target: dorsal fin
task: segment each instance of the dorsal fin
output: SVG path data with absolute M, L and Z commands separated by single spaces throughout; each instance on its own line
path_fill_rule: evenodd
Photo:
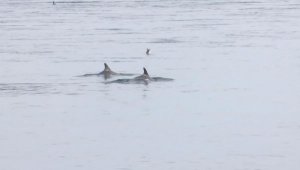
M 106 70 L 111 70 L 109 67 L 106 63 L 104 63 L 105 69 Z
M 149 75 L 145 67 L 143 68 L 144 72 L 143 74 L 149 76 Z

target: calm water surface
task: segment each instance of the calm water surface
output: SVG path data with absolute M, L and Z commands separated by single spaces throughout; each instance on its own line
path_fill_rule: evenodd
M 56 1 L 56 5 L 52 5 L 52 1 L 42 0 L 1 0 L 0 6 L 0 170 L 34 169 L 53 170 L 80 169 L 97 170 L 101 169 L 112 170 L 184 170 L 283 170 L 298 170 L 300 166 L 300 88 L 300 2 L 296 0 L 264 0 L 252 1 L 230 0 L 210 0 L 120 1 L 109 0 L 81 1 Z M 173 78 L 174 82 L 157 82 L 146 85 L 140 84 L 106 84 L 102 77 L 79 77 L 79 75 L 103 71 L 103 62 L 108 63 L 115 72 L 141 74 L 143 66 L 147 68 L 150 75 Z M 151 48 L 151 55 L 145 55 L 146 48 Z M 111 81 L 123 77 L 112 77 Z

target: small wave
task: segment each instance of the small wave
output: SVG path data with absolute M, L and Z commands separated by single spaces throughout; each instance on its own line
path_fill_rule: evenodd
M 183 42 L 178 40 L 172 39 L 158 39 L 156 40 L 148 42 L 151 43 L 180 43 Z
M 21 94 L 43 94 L 45 93 L 47 88 L 49 88 L 50 85 L 45 83 L 3 83 L 5 84 L 0 84 L 0 94 L 12 94 L 16 95 Z

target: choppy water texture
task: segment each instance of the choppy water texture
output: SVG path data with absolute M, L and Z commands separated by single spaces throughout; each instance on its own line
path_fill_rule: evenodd
M 97 1 L 56 1 L 56 5 L 52 5 L 52 1 L 40 0 L 1 0 L 0 6 L 0 170 L 36 169 L 51 170 L 81 169 L 88 170 L 214 170 L 298 170 L 300 166 L 300 79 L 300 2 L 296 0 L 266 0 L 250 1 L 228 0 L 136 1 L 109 0 Z M 99 76 L 83 77 L 77 75 L 101 72 L 106 61 L 114 71 L 122 73 L 142 73 L 142 68 L 146 67 L 151 76 L 174 78 L 172 82 L 156 82 L 147 84 L 105 84 L 106 80 Z M 151 48 L 151 55 L 145 55 L 146 48 Z M 120 79 L 114 76 L 111 80 Z

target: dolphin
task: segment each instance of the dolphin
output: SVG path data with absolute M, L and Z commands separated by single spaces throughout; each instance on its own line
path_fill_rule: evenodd
M 171 78 L 157 77 L 150 77 L 148 73 L 148 72 L 144 66 L 143 70 L 143 74 L 139 76 L 135 77 L 132 79 L 119 79 L 112 81 L 106 83 L 108 84 L 113 83 L 130 84 L 147 84 L 151 82 L 160 82 L 171 81 L 175 80 Z
M 109 66 L 105 63 L 104 64 L 104 70 L 98 73 L 90 74 L 85 74 L 80 77 L 98 76 L 102 76 L 106 79 L 111 78 L 111 76 L 116 75 L 127 76 L 131 76 L 135 74 L 120 73 L 117 73 L 111 70 Z
M 135 77 L 134 80 L 140 80 L 149 81 L 151 79 L 145 67 L 144 66 L 143 71 L 144 71 L 142 75 Z

